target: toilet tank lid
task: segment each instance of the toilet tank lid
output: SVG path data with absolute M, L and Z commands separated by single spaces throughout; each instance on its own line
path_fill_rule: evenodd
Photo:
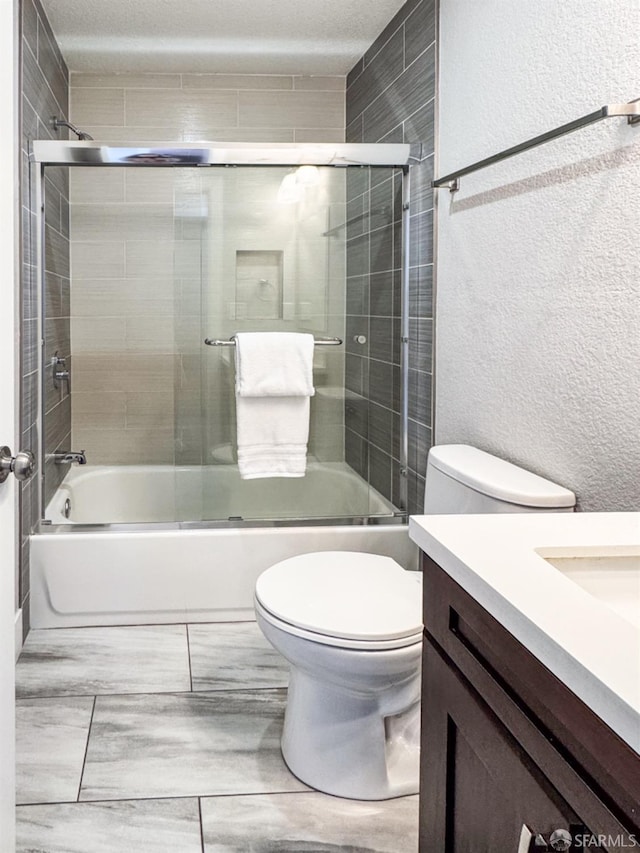
M 461 483 L 487 496 L 510 503 L 530 508 L 564 508 L 574 506 L 577 498 L 573 492 L 548 480 L 511 463 L 471 446 L 459 444 L 433 446 L 429 451 L 428 464 Z

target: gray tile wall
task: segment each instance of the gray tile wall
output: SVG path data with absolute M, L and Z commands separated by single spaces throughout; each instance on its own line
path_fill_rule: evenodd
M 71 334 L 74 367 L 73 442 L 93 464 L 198 464 L 202 463 L 201 340 L 194 349 L 193 332 L 201 323 L 201 276 L 208 260 L 200 253 L 201 235 L 187 217 L 181 226 L 180 203 L 213 204 L 216 196 L 211 184 L 197 175 L 144 169 L 85 169 L 71 172 L 73 259 L 72 267 Z M 116 143 L 224 140 L 247 142 L 344 141 L 344 77 L 210 74 L 71 74 L 71 121 L 101 142 Z M 209 409 L 226 412 L 226 383 L 214 381 L 214 374 L 207 375 L 211 395 L 223 395 L 209 400 Z M 219 434 L 230 429 L 226 413 L 207 426 L 214 434 L 213 445 L 221 442 Z M 263 202 L 264 187 L 259 182 L 235 196 L 228 178 L 228 197 L 247 198 L 247 191 Z M 238 246 L 252 246 L 256 239 L 243 236 Z M 211 258 L 209 274 L 217 269 Z M 105 374 L 105 353 L 110 369 Z M 319 248 L 326 255 L 324 239 Z
M 431 443 L 431 382 L 433 321 L 432 298 L 433 240 L 433 195 L 430 185 L 433 173 L 436 26 L 436 0 L 408 0 L 348 75 L 346 101 L 347 121 L 346 142 L 422 142 L 424 160 L 412 169 L 410 287 L 408 511 L 414 513 L 422 510 L 427 451 Z M 390 177 L 387 171 L 372 171 L 370 176 L 355 173 L 351 178 L 348 191 L 349 216 L 368 212 L 367 226 L 349 231 L 347 247 L 347 330 L 348 350 L 346 370 L 348 397 L 345 404 L 347 461 L 379 491 L 398 505 L 400 478 L 400 253 L 399 248 L 401 204 L 399 176 Z M 353 342 L 354 335 L 366 335 L 368 344 L 361 346 Z M 377 212 L 386 207 L 393 212 L 389 220 Z
M 51 116 L 68 116 L 68 71 L 38 0 L 21 0 L 22 132 L 21 186 L 22 190 L 22 226 L 21 407 L 22 447 L 37 450 L 37 361 L 38 357 L 35 237 L 36 213 L 33 187 L 29 172 L 28 157 L 32 139 L 59 137 L 50 124 Z M 45 237 L 47 284 L 46 318 L 47 362 L 56 350 L 62 356 L 69 357 L 69 201 L 68 178 L 64 170 L 50 170 L 45 186 L 47 227 Z M 37 521 L 38 505 L 37 495 L 39 473 L 22 485 L 20 494 L 21 544 L 19 599 L 23 612 L 23 625 L 25 636 L 29 628 L 29 533 Z M 69 395 L 63 387 L 58 393 L 53 388 L 50 368 L 46 375 L 45 428 L 49 450 L 68 445 L 70 438 L 71 424 Z M 51 495 L 64 475 L 67 466 L 51 466 L 47 471 L 47 494 Z
M 344 141 L 344 77 L 329 76 L 200 74 L 100 74 L 72 73 L 71 78 L 72 122 L 105 143 L 192 141 L 203 140 L 261 142 L 325 142 Z

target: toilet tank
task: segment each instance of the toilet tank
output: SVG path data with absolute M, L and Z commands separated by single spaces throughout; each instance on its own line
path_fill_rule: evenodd
M 429 453 L 427 465 L 424 510 L 425 514 L 512 513 L 574 511 L 576 499 L 574 493 L 556 484 L 497 457 L 468 445 L 442 445 L 432 447 Z

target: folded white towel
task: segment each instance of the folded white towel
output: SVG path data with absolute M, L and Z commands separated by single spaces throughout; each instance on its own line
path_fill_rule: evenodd
M 237 333 L 236 338 L 236 403 L 238 458 L 240 474 L 243 479 L 270 477 L 301 477 L 305 474 L 309 422 L 310 398 L 314 393 L 312 378 L 314 342 L 313 335 L 288 333 Z
M 239 333 L 235 334 L 236 378 L 236 395 L 242 397 L 278 397 L 313 396 L 313 369 L 314 337 L 310 334 L 269 332 L 267 333 Z
M 301 477 L 305 475 L 309 420 L 310 398 L 306 397 L 236 397 L 238 460 L 239 471 L 242 479 L 249 479 L 269 477 Z

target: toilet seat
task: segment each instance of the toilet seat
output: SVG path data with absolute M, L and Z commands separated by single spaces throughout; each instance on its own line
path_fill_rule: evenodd
M 372 650 L 400 648 L 422 641 L 421 598 L 415 575 L 406 571 L 391 558 L 369 553 L 337 551 L 299 555 L 274 565 L 258 578 L 255 591 L 256 604 L 266 619 L 287 632 L 319 643 L 347 648 Z

